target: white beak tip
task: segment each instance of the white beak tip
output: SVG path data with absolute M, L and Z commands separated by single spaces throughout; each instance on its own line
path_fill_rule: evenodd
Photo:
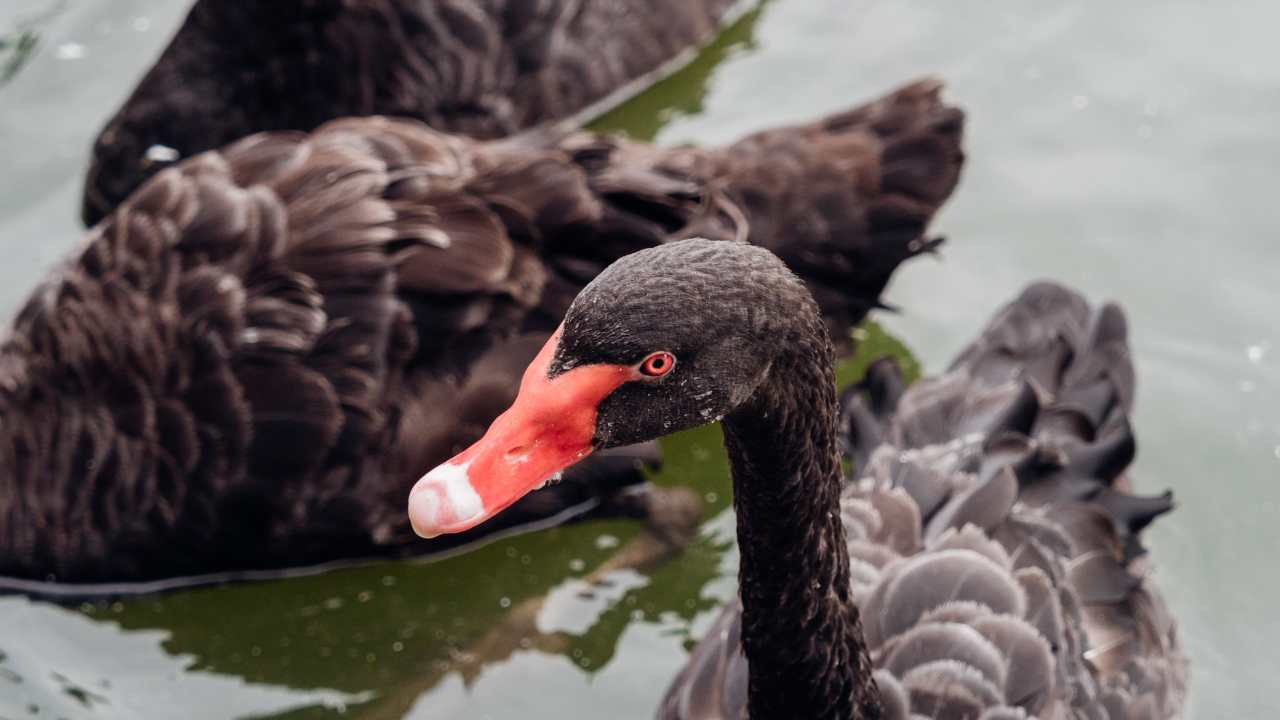
M 431 470 L 416 483 L 409 496 L 407 508 L 411 526 L 416 534 L 428 540 L 450 532 L 456 532 L 474 526 L 484 517 L 484 506 L 479 496 L 471 485 L 467 473 L 468 464 L 456 465 L 445 463 Z

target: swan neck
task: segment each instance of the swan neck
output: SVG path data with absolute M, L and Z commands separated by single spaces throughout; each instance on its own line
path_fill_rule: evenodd
M 749 666 L 748 710 L 753 720 L 776 718 L 880 718 L 879 696 L 871 676 L 872 666 L 863 643 L 858 611 L 851 596 L 849 562 L 839 508 L 841 481 L 836 444 L 837 403 L 832 376 L 832 350 L 825 331 L 818 329 L 809 341 L 799 343 L 772 366 L 768 378 L 749 401 L 726 418 L 724 426 L 734 486 L 741 560 L 740 589 L 743 607 L 743 643 Z

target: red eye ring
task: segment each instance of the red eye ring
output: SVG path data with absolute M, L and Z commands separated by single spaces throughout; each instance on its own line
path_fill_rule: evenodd
M 639 365 L 639 372 L 646 377 L 657 378 L 664 376 L 670 372 L 674 367 L 676 363 L 676 359 L 674 355 L 665 351 L 660 351 L 649 354 Z

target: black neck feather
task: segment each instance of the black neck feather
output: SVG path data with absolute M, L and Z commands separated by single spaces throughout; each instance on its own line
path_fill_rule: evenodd
M 751 399 L 725 419 L 724 430 L 734 484 L 741 561 L 740 590 L 743 607 L 743 643 L 749 664 L 748 709 L 752 720 L 801 717 L 819 719 L 879 718 L 881 711 L 869 657 L 863 647 L 860 620 L 850 592 L 849 565 L 839 507 L 841 483 L 835 439 L 837 402 L 832 377 L 832 348 L 816 318 L 814 331 L 795 343 L 770 369 L 769 377 Z

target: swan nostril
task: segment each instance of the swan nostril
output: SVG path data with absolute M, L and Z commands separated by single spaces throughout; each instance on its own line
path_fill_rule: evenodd
M 509 462 L 522 462 L 527 460 L 529 452 L 532 448 L 531 445 L 524 444 L 509 449 L 504 455 L 504 459 Z

